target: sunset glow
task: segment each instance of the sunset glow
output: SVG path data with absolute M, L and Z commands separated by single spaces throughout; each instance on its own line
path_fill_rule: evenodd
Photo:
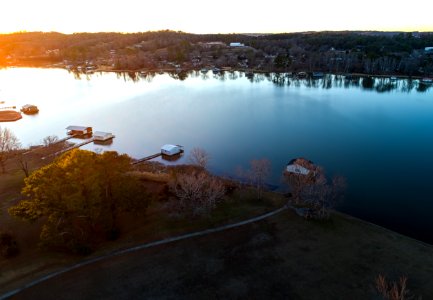
M 2 5 L 2 17 L 0 21 L 0 32 L 6 33 L 20 31 L 54 31 L 66 33 L 111 31 L 122 32 L 135 32 L 168 29 L 194 33 L 210 33 L 255 32 L 259 33 L 333 30 L 372 30 L 395 31 L 433 31 L 433 23 L 430 10 L 431 2 L 426 0 L 417 1 L 415 9 L 394 3 L 369 0 L 355 3 L 337 0 L 324 1 L 294 2 L 275 0 L 263 2 L 240 2 L 226 0 L 210 3 L 195 0 L 177 1 L 140 1 L 136 0 L 112 1 L 90 1 L 78 0 L 64 5 L 55 0 L 27 1 L 8 1 Z

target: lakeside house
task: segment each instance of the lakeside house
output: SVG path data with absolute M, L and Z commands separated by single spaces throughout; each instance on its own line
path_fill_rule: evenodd
M 433 53 L 433 47 L 425 47 L 424 51 L 426 52 L 424 53 L 430 53 L 428 54 Z
M 296 158 L 298 159 L 293 159 L 287 164 L 286 171 L 290 173 L 298 174 L 303 175 L 308 175 L 311 171 L 308 167 L 307 169 L 307 164 L 310 165 L 310 164 L 313 165 L 314 164 L 310 161 L 306 160 L 302 158 Z
M 233 42 L 229 44 L 231 48 L 232 47 L 244 47 L 246 46 L 242 43 L 238 42 Z

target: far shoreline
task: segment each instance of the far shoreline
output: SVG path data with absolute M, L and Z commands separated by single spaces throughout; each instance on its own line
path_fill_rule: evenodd
M 193 72 L 191 71 L 199 72 L 203 68 L 207 68 L 209 72 L 213 69 L 209 67 L 182 67 L 178 68 L 172 67 L 156 68 L 148 69 L 150 68 L 132 69 L 115 69 L 109 66 L 103 66 L 87 71 L 79 71 L 75 69 L 68 69 L 67 67 L 53 64 L 13 64 L 15 65 L 0 66 L 0 69 L 19 68 L 50 69 L 61 69 L 82 75 L 91 75 L 94 73 L 169 73 L 174 73 Z M 219 72 L 238 72 L 260 74 L 290 74 L 293 76 L 303 71 L 309 75 L 305 78 L 298 78 L 301 79 L 320 79 L 324 77 L 313 78 L 311 74 L 314 73 L 301 70 L 294 71 L 292 70 L 267 70 L 244 68 L 221 67 Z M 406 79 L 419 80 L 431 77 L 425 76 L 398 74 L 375 74 L 361 73 L 327 72 L 317 71 L 327 75 L 349 76 L 363 78 L 367 77 L 382 78 L 389 78 L 394 77 L 397 79 Z

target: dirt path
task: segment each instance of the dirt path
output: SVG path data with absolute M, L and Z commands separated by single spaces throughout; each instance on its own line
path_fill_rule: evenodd
M 113 252 L 105 255 L 82 261 L 82 262 L 52 273 L 30 282 L 19 288 L 15 289 L 0 296 L 0 300 L 4 300 L 16 295 L 21 292 L 36 285 L 68 272 L 111 258 L 127 254 L 144 249 L 179 241 L 218 232 L 241 226 L 265 219 L 275 215 L 289 208 L 286 204 L 285 206 L 265 214 L 239 222 L 218 227 L 181 235 L 135 246 L 130 248 L 119 250 Z

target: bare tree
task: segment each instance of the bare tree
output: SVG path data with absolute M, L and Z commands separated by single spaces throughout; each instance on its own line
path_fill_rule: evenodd
M 27 177 L 28 177 L 30 173 L 30 169 L 29 166 L 28 161 L 25 157 L 25 154 L 21 152 L 20 154 L 19 152 L 17 159 L 20 168 L 24 173 L 26 178 Z
M 311 162 L 302 158 L 297 159 L 292 161 L 292 163 L 308 170 L 308 172 L 290 172 L 286 169 L 284 172 L 284 179 L 291 189 L 293 203 L 298 204 L 302 204 L 311 209 L 315 217 L 322 219 L 327 219 L 330 215 L 330 211 L 335 205 L 339 199 L 343 196 L 346 185 L 346 181 L 344 177 L 336 176 L 329 183 L 326 177 L 323 168 L 315 165 Z
M 384 275 L 379 274 L 375 281 L 377 292 L 381 295 L 383 299 L 388 300 L 407 300 L 416 298 L 410 292 L 407 288 L 407 277 L 404 276 L 400 278 L 398 282 L 388 282 Z M 417 298 L 421 300 L 421 297 Z
M 58 142 L 59 139 L 58 136 L 54 135 L 49 135 L 51 136 L 48 136 L 43 139 L 43 143 L 45 147 L 47 147 L 57 142 Z
M 5 173 L 5 163 L 6 161 L 12 153 L 14 151 L 20 148 L 20 144 L 17 137 L 14 135 L 12 131 L 7 128 L 1 128 L 0 126 L 0 164 L 2 169 L 2 173 Z
M 292 161 L 295 164 L 305 168 L 310 171 L 307 173 L 309 174 L 288 172 L 287 170 L 284 170 L 283 175 L 283 180 L 290 188 L 292 196 L 292 201 L 296 204 L 302 203 L 301 195 L 302 191 L 306 189 L 310 185 L 317 182 L 323 182 L 324 179 L 323 170 L 319 167 L 315 165 L 311 162 L 303 158 L 299 158 Z
M 325 177 L 322 177 L 318 180 L 312 184 L 305 187 L 301 192 L 304 203 L 309 205 L 315 212 L 316 216 L 320 219 L 325 219 L 329 218 L 330 214 L 330 210 L 334 207 L 338 200 L 343 194 L 346 186 L 346 182 L 345 177 L 337 176 L 333 178 L 331 183 L 328 183 Z
M 176 213 L 184 216 L 187 215 L 204 215 L 210 213 L 215 208 L 218 201 L 222 199 L 225 194 L 225 187 L 223 183 L 220 179 L 205 172 L 194 172 L 191 174 L 179 174 L 176 179 L 170 182 L 169 186 L 171 190 L 175 195 L 177 199 L 171 203 L 171 209 Z
M 254 159 L 250 161 L 250 168 L 246 173 L 251 183 L 255 186 L 257 193 L 257 197 L 259 200 L 262 196 L 262 192 L 265 185 L 265 180 L 269 177 L 271 170 L 271 163 L 269 159 L 263 158 L 261 159 Z
M 199 166 L 203 168 L 206 168 L 209 162 L 210 158 L 210 156 L 207 151 L 203 149 L 198 147 L 194 147 L 191 151 L 189 155 L 188 160 L 191 164 Z

